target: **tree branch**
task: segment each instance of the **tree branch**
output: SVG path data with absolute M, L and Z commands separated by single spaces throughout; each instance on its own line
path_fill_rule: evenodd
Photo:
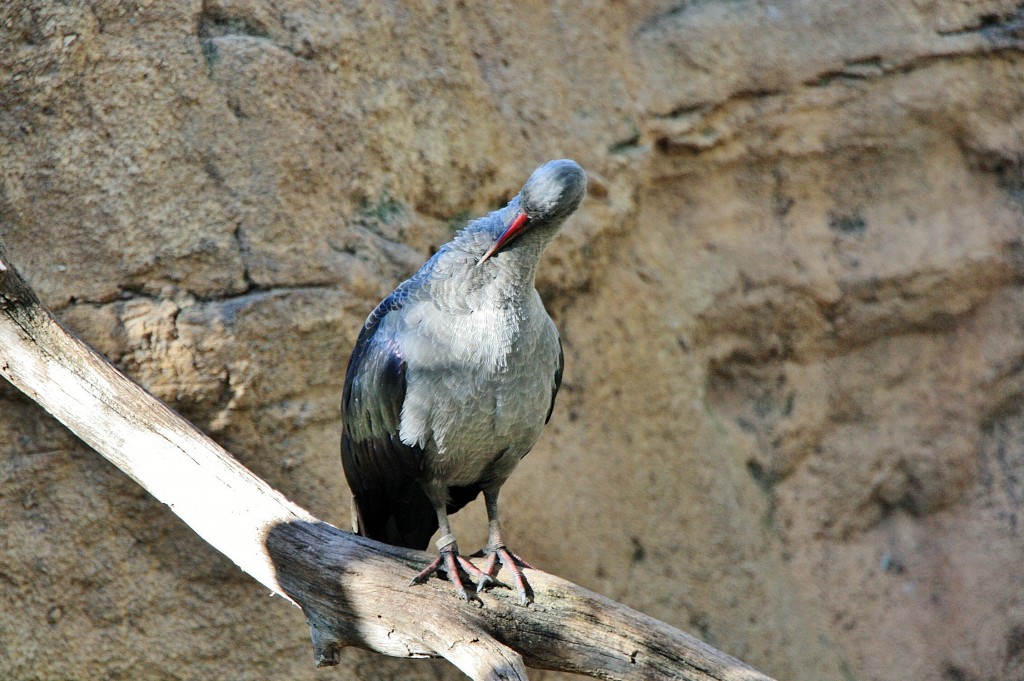
M 542 571 L 529 572 L 537 602 L 523 608 L 511 592 L 497 588 L 484 595 L 486 607 L 463 603 L 439 579 L 411 588 L 409 578 L 430 559 L 425 553 L 393 547 L 345 532 L 317 519 L 254 475 L 222 448 L 61 327 L 11 265 L 0 244 L 0 373 L 184 520 L 196 532 L 260 583 L 300 607 L 309 621 L 317 666 L 337 664 L 341 647 L 352 645 L 399 657 L 444 657 L 474 680 L 526 679 L 525 666 L 571 671 L 607 679 L 660 679 L 772 681 L 766 676 L 675 628 Z

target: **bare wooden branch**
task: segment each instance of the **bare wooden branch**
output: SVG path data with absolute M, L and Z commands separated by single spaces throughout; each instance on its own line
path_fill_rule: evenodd
M 531 570 L 529 578 L 537 599 L 530 607 L 520 606 L 513 592 L 497 588 L 484 595 L 484 607 L 460 602 L 439 579 L 411 588 L 408 580 L 430 559 L 425 553 L 393 547 L 347 533 L 319 520 L 259 479 L 210 439 L 60 326 L 14 269 L 0 245 L 0 373 L 182 518 L 190 527 L 260 583 L 302 608 L 310 625 L 316 664 L 338 664 L 341 647 L 352 645 L 399 657 L 444 657 L 473 679 L 526 679 L 526 666 L 571 671 L 607 679 L 662 679 L 771 681 L 768 677 L 677 629 L 546 573 Z

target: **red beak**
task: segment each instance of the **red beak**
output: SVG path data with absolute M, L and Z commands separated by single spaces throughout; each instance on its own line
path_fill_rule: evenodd
M 482 256 L 477 265 L 481 264 L 487 260 L 495 253 L 522 233 L 525 229 L 528 219 L 526 213 L 520 213 L 516 217 L 501 235 L 492 247 Z

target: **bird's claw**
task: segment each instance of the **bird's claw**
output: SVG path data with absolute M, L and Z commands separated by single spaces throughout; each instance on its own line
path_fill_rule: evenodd
M 457 547 L 453 545 L 441 550 L 440 554 L 424 569 L 413 578 L 410 585 L 421 584 L 428 580 L 431 575 L 442 573 L 454 586 L 457 594 L 462 600 L 482 604 L 478 594 L 486 589 L 496 586 L 509 587 L 495 578 L 503 566 L 511 574 L 522 605 L 526 606 L 533 602 L 534 593 L 521 569 L 534 569 L 532 565 L 507 549 L 504 545 L 490 546 L 473 556 L 487 556 L 486 562 L 482 570 L 458 553 Z M 465 573 L 471 580 L 476 579 L 476 587 L 473 592 L 466 589 L 461 573 Z
M 482 602 L 477 594 L 483 586 L 494 582 L 494 578 L 482 571 L 465 558 L 458 554 L 457 549 L 453 548 L 446 548 L 423 570 L 414 577 L 409 585 L 421 584 L 428 580 L 431 575 L 443 573 L 453 585 L 458 596 L 463 600 L 469 602 L 476 602 L 482 606 Z M 478 581 L 476 590 L 471 591 L 466 589 L 461 575 L 460 570 Z
M 456 592 L 460 599 L 469 603 L 473 603 L 483 608 L 483 603 L 476 591 L 472 590 L 468 590 L 461 586 L 456 588 Z
M 495 547 L 489 547 L 485 550 L 487 561 L 482 572 L 488 576 L 497 583 L 494 578 L 503 566 L 512 574 L 519 595 L 521 604 L 525 606 L 533 602 L 534 594 L 532 589 L 522 572 L 522 568 L 535 569 L 532 565 L 510 551 L 503 544 Z
M 478 579 L 476 586 L 477 593 L 484 591 L 484 590 L 501 584 L 493 577 L 485 573 L 481 572 L 481 575 Z

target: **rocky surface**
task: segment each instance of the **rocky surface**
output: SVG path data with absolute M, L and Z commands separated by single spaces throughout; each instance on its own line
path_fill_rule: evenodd
M 0 235 L 17 265 L 66 324 L 156 394 L 215 436 L 259 475 L 323 518 L 346 527 L 348 507 L 337 451 L 342 373 L 355 333 L 369 309 L 467 219 L 504 202 L 539 162 L 573 156 L 590 172 L 591 196 L 546 256 L 539 285 L 564 335 L 566 378 L 549 431 L 509 483 L 505 498 L 510 543 L 537 564 L 675 624 L 779 678 L 797 680 L 1018 679 L 1024 671 L 1023 541 L 1018 518 L 1024 502 L 1024 15 L 1018 3 L 992 0 L 536 3 L 339 3 L 326 0 L 38 3 L 13 0 L 0 7 Z M 441 663 L 390 660 L 348 649 L 341 669 L 314 671 L 301 613 L 262 591 L 161 506 L 8 386 L 0 391 L 0 679 L 169 679 L 458 678 Z M 483 510 L 474 506 L 457 519 L 468 546 L 484 540 Z

